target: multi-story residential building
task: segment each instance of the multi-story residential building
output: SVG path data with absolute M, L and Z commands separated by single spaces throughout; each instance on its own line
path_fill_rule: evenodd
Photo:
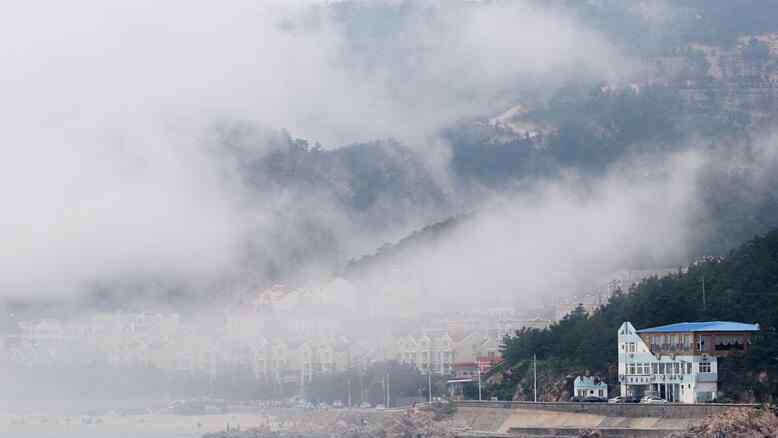
M 718 358 L 744 353 L 748 351 L 751 334 L 760 330 L 758 324 L 714 321 L 704 322 L 680 323 L 638 330 L 629 322 L 623 323 L 618 332 L 619 380 L 621 396 L 640 396 L 650 393 L 672 402 L 693 403 L 716 400 L 718 389 Z
M 401 362 L 415 366 L 419 371 L 425 374 L 430 373 L 442 375 L 451 375 L 453 371 L 454 358 L 453 341 L 451 337 L 446 330 L 430 329 L 422 330 L 421 336 L 415 337 L 411 335 L 401 338 L 398 343 L 399 353 L 399 358 Z
M 275 339 L 269 346 L 270 352 L 270 368 L 272 375 L 274 381 L 281 381 L 289 368 L 290 368 L 290 349 L 286 343 L 279 339 Z
M 311 382 L 315 376 L 336 371 L 337 367 L 336 361 L 337 357 L 335 345 L 328 340 L 312 340 L 302 339 L 284 344 L 288 359 L 281 362 L 271 361 L 273 367 L 272 374 L 285 376 L 285 383 L 294 383 L 302 387 L 307 383 Z M 271 348 L 272 355 L 279 354 L 280 350 Z
M 448 392 L 451 397 L 458 398 L 464 397 L 464 392 L 465 386 L 471 384 L 478 385 L 479 379 L 481 379 L 496 365 L 502 360 L 499 356 L 476 356 L 475 361 L 469 362 L 464 362 L 458 359 L 453 366 L 453 378 L 447 380 Z M 488 343 L 487 339 L 484 343 Z
M 270 346 L 270 342 L 264 338 L 260 338 L 251 348 L 253 357 L 252 360 L 252 369 L 256 378 L 260 380 L 268 381 L 272 373 L 272 352 Z
M 258 381 L 286 387 L 302 387 L 317 375 L 358 366 L 365 366 L 378 357 L 387 342 L 376 342 L 373 338 L 366 344 L 371 348 L 360 351 L 349 338 L 328 335 L 325 330 L 318 330 L 318 336 L 305 336 L 298 333 L 280 332 L 267 339 L 264 335 L 273 332 L 264 328 L 262 318 L 248 312 L 226 314 L 222 327 L 217 320 L 214 324 L 190 325 L 182 324 L 177 314 L 131 313 L 98 314 L 82 320 L 62 321 L 54 319 L 21 321 L 16 332 L 4 337 L 0 346 L 0 358 L 16 364 L 29 365 L 77 366 L 83 364 L 101 364 L 117 368 L 151 368 L 195 375 L 221 376 L 239 369 L 251 370 Z
M 447 329 L 424 329 L 420 336 L 409 335 L 400 338 L 397 344 L 397 356 L 401 362 L 414 366 L 422 373 L 430 372 L 441 375 L 454 375 L 456 363 L 466 368 L 470 364 L 479 364 L 483 371 L 489 368 L 501 360 L 500 348 L 503 342 L 503 338 L 506 334 L 505 327 L 479 330 L 474 330 L 464 333 L 459 333 L 455 340 Z
M 455 363 L 471 363 L 480 362 L 486 360 L 497 363 L 500 359 L 500 348 L 502 344 L 503 332 L 497 329 L 473 331 L 454 343 Z
M 591 314 L 606 302 L 608 297 L 601 294 L 592 293 L 566 298 L 561 300 L 555 305 L 554 316 L 556 320 L 560 320 L 580 307 L 587 313 Z
M 514 335 L 516 331 L 526 328 L 527 329 L 537 329 L 542 330 L 549 327 L 551 325 L 552 321 L 540 318 L 500 318 L 494 322 L 493 326 L 500 331 L 499 335 L 501 338 L 507 335 Z
M 401 362 L 412 365 L 425 374 L 429 371 L 434 374 L 447 375 L 455 375 L 454 364 L 481 364 L 482 371 L 489 368 L 501 360 L 501 348 L 504 336 L 509 333 L 505 327 L 470 331 L 466 333 L 459 333 L 455 340 L 446 329 L 429 329 L 423 330 L 420 336 L 404 336 L 397 342 L 398 348 L 397 356 Z

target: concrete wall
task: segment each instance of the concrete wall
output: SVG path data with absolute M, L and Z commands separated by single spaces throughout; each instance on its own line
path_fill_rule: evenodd
M 498 432 L 507 419 L 511 416 L 513 412 L 507 409 L 487 409 L 464 407 L 457 408 L 454 421 L 455 426 L 467 428 L 469 430 L 484 432 Z
M 700 418 L 721 413 L 735 407 L 746 408 L 758 408 L 760 405 L 724 404 L 671 404 L 661 405 L 639 404 L 584 403 L 544 402 L 527 402 L 461 401 L 455 403 L 460 407 L 471 407 L 518 409 L 532 409 L 558 412 L 592 414 L 613 417 L 639 418 L 644 417 L 667 418 Z
M 578 438 L 589 429 L 561 428 L 522 428 L 520 429 L 509 429 L 509 435 L 513 438 Z M 628 429 L 596 429 L 602 438 L 664 438 L 677 430 L 650 430 Z

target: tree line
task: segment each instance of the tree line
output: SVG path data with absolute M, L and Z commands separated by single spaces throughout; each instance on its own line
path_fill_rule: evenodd
M 775 331 L 778 326 L 778 229 L 765 235 L 755 237 L 723 258 L 708 258 L 692 265 L 686 270 L 662 277 L 648 278 L 626 291 L 617 291 L 604 306 L 588 314 L 581 306 L 547 329 L 523 329 L 505 339 L 503 354 L 505 362 L 490 378 L 491 388 L 503 398 L 520 397 L 528 392 L 529 363 L 536 354 L 541 374 L 548 379 L 541 384 L 542 391 L 551 392 L 553 385 L 574 374 L 589 374 L 602 376 L 615 388 L 617 384 L 617 330 L 622 322 L 629 321 L 639 328 L 689 321 L 726 320 L 760 324 L 761 332 L 753 337 L 750 352 L 743 357 L 723 359 L 720 364 L 721 399 L 768 402 L 778 399 L 778 338 Z

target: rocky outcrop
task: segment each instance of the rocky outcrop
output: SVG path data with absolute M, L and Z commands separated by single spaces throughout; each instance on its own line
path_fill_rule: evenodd
M 762 410 L 734 409 L 722 414 L 706 418 L 701 425 L 692 427 L 687 432 L 671 434 L 668 438 L 746 438 L 778 437 L 778 417 L 770 410 Z
M 439 414 L 434 411 L 424 411 L 409 409 L 408 411 L 379 415 L 345 411 L 340 412 L 336 415 L 319 416 L 314 413 L 306 416 L 304 421 L 299 421 L 282 430 L 272 430 L 268 428 L 256 428 L 248 430 L 226 430 L 221 432 L 205 434 L 202 438 L 356 438 L 455 438 L 450 425 L 447 421 L 435 421 Z

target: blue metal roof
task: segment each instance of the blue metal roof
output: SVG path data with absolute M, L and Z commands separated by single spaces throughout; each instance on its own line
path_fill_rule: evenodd
M 755 332 L 760 330 L 758 324 L 752 324 L 736 322 L 720 321 L 712 321 L 708 322 L 685 322 L 638 330 L 638 333 L 666 333 L 689 332 Z

